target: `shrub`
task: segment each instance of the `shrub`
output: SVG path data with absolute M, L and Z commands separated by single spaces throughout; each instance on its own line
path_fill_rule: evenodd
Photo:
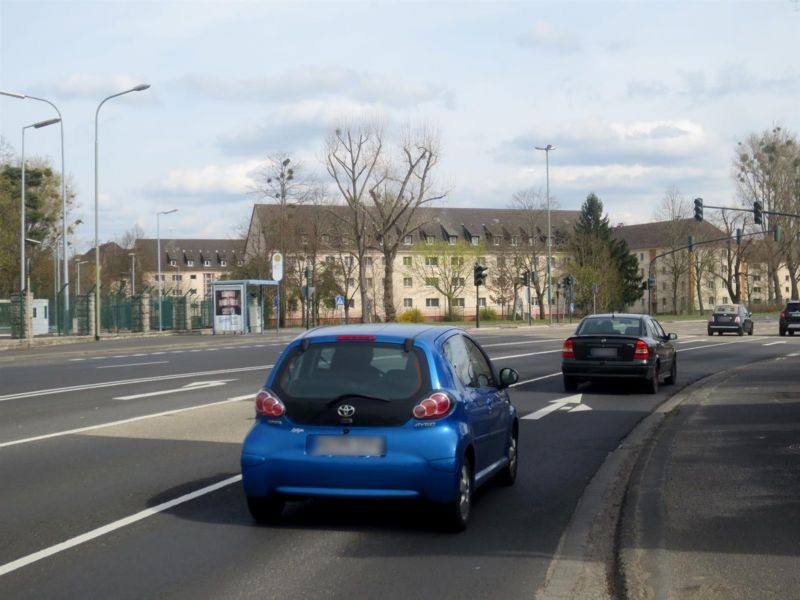
M 426 321 L 420 310 L 415 308 L 413 308 L 405 311 L 398 316 L 398 322 L 407 323 L 421 323 Z
M 489 307 L 480 309 L 480 318 L 483 320 L 497 320 L 497 314 L 495 310 Z

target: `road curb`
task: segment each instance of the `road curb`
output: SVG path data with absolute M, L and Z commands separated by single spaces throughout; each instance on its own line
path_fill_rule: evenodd
M 652 413 L 643 418 L 623 440 L 617 448 L 608 455 L 590 482 L 580 499 L 564 533 L 546 574 L 544 586 L 536 592 L 536 600 L 564 600 L 587 599 L 607 600 L 619 596 L 616 560 L 617 531 L 622 508 L 631 475 L 642 451 L 661 426 L 667 415 L 698 389 L 707 384 L 709 378 L 703 378 L 682 389 L 659 405 Z

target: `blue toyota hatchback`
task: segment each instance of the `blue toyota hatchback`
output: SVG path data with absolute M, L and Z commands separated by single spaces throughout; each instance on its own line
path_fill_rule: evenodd
M 469 519 L 473 491 L 495 476 L 506 486 L 514 483 L 517 472 L 518 415 L 506 389 L 518 379 L 517 371 L 506 367 L 498 372 L 478 343 L 463 330 L 444 326 L 383 324 L 340 326 L 315 329 L 295 339 L 285 348 L 256 398 L 256 422 L 244 441 L 241 460 L 243 483 L 250 512 L 256 521 L 266 523 L 278 521 L 287 499 L 317 497 L 403 499 L 421 499 L 438 505 L 451 529 L 464 530 Z

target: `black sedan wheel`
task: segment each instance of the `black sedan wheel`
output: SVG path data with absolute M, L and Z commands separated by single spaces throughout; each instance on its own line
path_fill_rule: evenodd
M 671 369 L 669 376 L 665 378 L 664 383 L 668 385 L 672 385 L 675 384 L 677 376 L 677 357 L 673 358 Z
M 657 364 L 652 375 L 646 382 L 646 388 L 649 394 L 657 394 L 659 387 L 659 368 Z
M 748 335 L 752 336 L 753 335 L 754 327 L 753 323 L 752 322 L 748 331 Z

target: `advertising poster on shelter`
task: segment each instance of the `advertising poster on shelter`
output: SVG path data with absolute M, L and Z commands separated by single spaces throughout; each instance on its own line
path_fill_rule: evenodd
M 214 327 L 216 332 L 243 332 L 243 286 L 232 286 L 227 288 L 215 287 L 215 304 Z

